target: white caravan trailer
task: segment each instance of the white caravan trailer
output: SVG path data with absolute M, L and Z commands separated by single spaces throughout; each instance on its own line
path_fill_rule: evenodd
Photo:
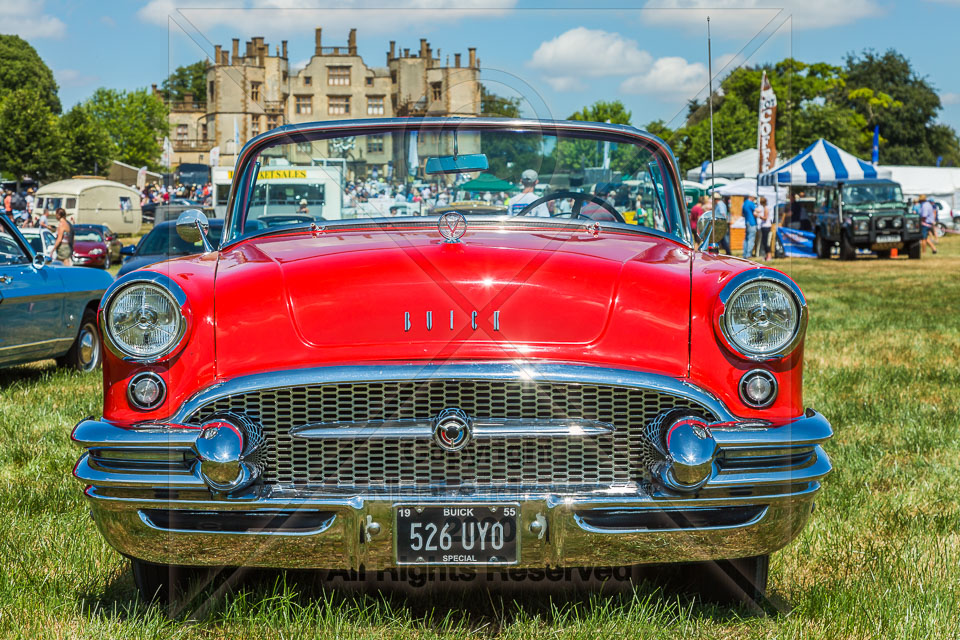
M 116 182 L 94 177 L 81 177 L 54 182 L 41 187 L 36 191 L 35 212 L 45 208 L 50 223 L 55 224 L 54 216 L 56 209 L 63 208 L 66 212 L 68 220 L 75 224 L 106 224 L 117 234 L 135 234 L 140 231 L 142 220 L 139 192 L 135 189 Z

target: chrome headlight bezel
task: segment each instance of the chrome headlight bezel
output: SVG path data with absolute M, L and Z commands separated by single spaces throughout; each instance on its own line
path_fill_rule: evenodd
M 714 328 L 718 338 L 728 350 L 745 359 L 758 362 L 775 361 L 789 357 L 802 342 L 805 335 L 808 317 L 807 305 L 804 297 L 798 286 L 788 276 L 772 270 L 760 268 L 740 273 L 724 286 L 718 298 L 715 316 Z M 778 349 L 767 351 L 754 351 L 743 346 L 729 336 L 726 324 L 726 307 L 733 297 L 745 288 L 760 281 L 765 281 L 781 288 L 794 299 L 797 309 L 797 318 L 791 338 Z
M 156 272 L 138 271 L 116 281 L 105 294 L 98 311 L 98 320 L 104 344 L 113 355 L 124 361 L 142 363 L 155 363 L 171 358 L 180 352 L 187 342 L 192 326 L 192 316 L 186 295 L 180 286 L 167 276 Z M 161 351 L 149 354 L 139 354 L 128 350 L 116 340 L 112 333 L 109 321 L 111 306 L 124 291 L 135 285 L 148 285 L 156 288 L 173 300 L 179 309 L 180 319 L 172 341 Z

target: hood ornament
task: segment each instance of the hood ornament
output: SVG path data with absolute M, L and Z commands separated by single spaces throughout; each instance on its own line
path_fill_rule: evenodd
M 440 216 L 437 224 L 439 232 L 444 239 L 446 243 L 458 243 L 465 232 L 467 225 L 465 217 L 461 214 L 457 212 L 447 212 Z

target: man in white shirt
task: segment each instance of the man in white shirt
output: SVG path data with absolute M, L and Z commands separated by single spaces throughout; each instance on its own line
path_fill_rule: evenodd
M 508 198 L 506 203 L 508 215 L 517 215 L 528 205 L 541 198 L 534 193 L 534 188 L 538 182 L 538 175 L 536 171 L 528 169 L 521 174 L 522 193 L 515 197 Z M 550 217 L 549 211 L 545 203 L 542 203 L 526 214 L 539 217 Z

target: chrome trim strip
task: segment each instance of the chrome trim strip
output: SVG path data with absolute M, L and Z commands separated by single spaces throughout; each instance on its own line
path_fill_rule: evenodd
M 144 525 L 155 531 L 161 532 L 165 535 L 190 534 L 200 534 L 224 536 L 267 536 L 290 537 L 302 537 L 322 534 L 332 527 L 336 519 L 335 514 L 321 524 L 317 529 L 301 531 L 216 531 L 189 529 L 171 529 L 158 526 L 140 509 L 137 513 Z M 268 513 L 270 509 L 257 509 L 261 513 Z
M 472 438 L 478 439 L 498 437 L 517 438 L 561 437 L 592 437 L 612 434 L 615 430 L 614 425 L 594 420 L 560 419 L 553 420 L 475 419 L 472 423 Z M 307 439 L 432 439 L 434 425 L 428 421 L 405 420 L 401 421 L 314 423 L 292 427 L 289 432 L 291 436 Z
M 698 531 L 720 531 L 730 529 L 736 529 L 753 525 L 761 521 L 767 514 L 769 510 L 768 504 L 755 516 L 749 520 L 737 524 L 705 527 L 681 527 L 658 529 L 630 528 L 602 528 L 587 524 L 582 516 L 578 514 L 574 514 L 574 522 L 585 531 L 598 534 L 626 534 L 642 532 L 647 533 L 674 533 L 693 530 Z M 659 511 L 664 508 L 660 505 L 647 509 L 651 511 Z M 689 508 L 690 512 L 696 508 Z
M 822 443 L 833 436 L 832 426 L 822 415 L 809 408 L 804 415 L 782 425 L 775 425 L 768 423 L 759 428 L 755 426 L 740 426 L 735 422 L 728 425 L 722 424 L 710 425 L 711 434 L 722 449 L 736 448 L 777 447 L 802 447 Z M 740 425 L 751 425 L 747 422 Z
M 171 471 L 162 472 L 158 471 L 147 472 L 140 470 L 133 471 L 114 469 L 107 471 L 96 467 L 92 462 L 89 453 L 85 453 L 80 459 L 74 469 L 73 474 L 81 483 L 106 487 L 119 487 L 137 489 L 198 489 L 207 490 L 207 485 L 199 478 L 189 472 L 178 473 Z
M 224 397 L 258 390 L 318 384 L 382 381 L 406 381 L 428 379 L 491 379 L 528 381 L 532 383 L 545 382 L 591 384 L 643 388 L 678 396 L 699 403 L 714 413 L 719 422 L 733 422 L 737 419 L 716 397 L 687 381 L 660 374 L 577 364 L 563 364 L 527 361 L 523 362 L 456 363 L 438 365 L 424 364 L 332 366 L 268 372 L 238 377 L 200 391 L 186 401 L 169 421 L 182 424 L 203 405 Z
M 141 424 L 134 427 L 126 428 L 103 421 L 91 419 L 84 419 L 74 428 L 71 438 L 75 444 L 84 448 L 158 448 L 162 447 L 191 449 L 200 433 L 200 428 L 189 426 L 161 424 Z
M 12 345 L 10 346 L 0 347 L 0 351 L 6 351 L 4 350 L 29 348 L 51 344 L 58 343 L 68 343 L 72 344 L 75 339 L 73 336 L 69 338 L 62 338 L 46 340 L 29 343 L 24 343 Z
M 741 487 L 754 487 L 763 485 L 792 484 L 799 484 L 818 481 L 827 475 L 832 470 L 832 465 L 825 451 L 819 445 L 814 448 L 815 454 L 813 461 L 808 465 L 800 468 L 790 467 L 781 470 L 767 468 L 739 471 L 726 471 L 713 475 L 703 488 L 708 489 L 725 489 Z

